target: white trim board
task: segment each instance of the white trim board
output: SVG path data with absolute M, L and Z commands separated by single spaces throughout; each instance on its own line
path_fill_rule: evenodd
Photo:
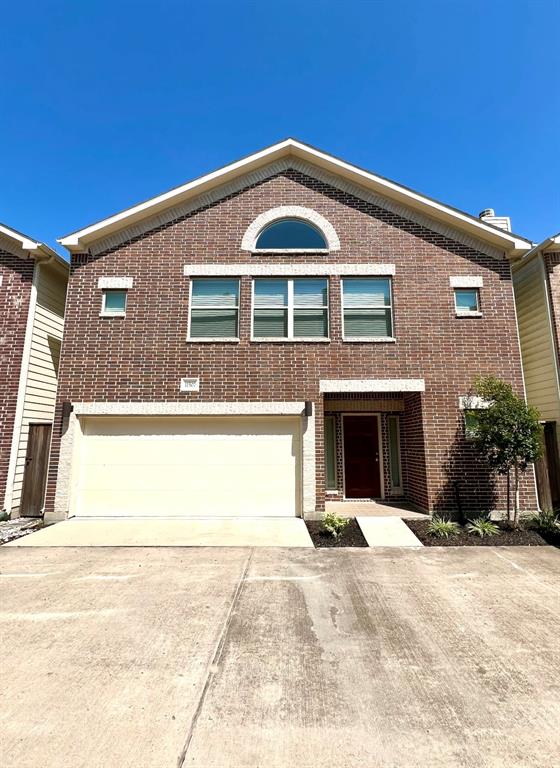
M 215 264 L 202 263 L 184 265 L 184 276 L 190 277 L 197 276 L 280 276 L 298 276 L 302 275 L 317 276 L 343 275 L 354 276 L 394 276 L 396 271 L 395 264 L 350 263 L 342 264 L 323 262 L 324 263 L 274 264 L 253 263 Z
M 425 383 L 424 379 L 342 379 L 340 380 L 328 379 L 319 381 L 320 393 L 357 392 L 425 392 Z
M 78 416 L 118 416 L 123 415 L 146 416 L 168 416 L 210 415 L 235 416 L 264 415 L 301 415 L 305 407 L 305 401 L 251 401 L 243 402 L 237 401 L 185 402 L 181 401 L 173 402 L 166 401 L 158 402 L 79 402 L 73 403 L 73 411 Z
M 483 280 L 482 276 L 450 276 L 449 279 L 450 287 L 455 288 L 479 288 L 483 287 Z

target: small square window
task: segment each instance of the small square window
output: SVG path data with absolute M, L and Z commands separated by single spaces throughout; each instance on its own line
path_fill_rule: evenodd
M 455 309 L 458 314 L 480 313 L 479 289 L 475 288 L 457 288 L 454 290 L 455 300 Z
M 103 290 L 102 313 L 104 315 L 124 315 L 126 311 L 127 295 L 127 291 L 125 290 L 113 289 Z

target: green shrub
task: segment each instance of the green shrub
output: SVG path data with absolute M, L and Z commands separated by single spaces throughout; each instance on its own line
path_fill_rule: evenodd
M 321 528 L 335 539 L 338 539 L 350 522 L 350 519 L 336 515 L 335 513 L 330 512 L 325 514 Z
M 532 528 L 543 534 L 560 534 L 560 521 L 557 514 L 552 510 L 549 509 L 545 510 L 541 510 L 530 518 L 530 524 Z
M 0 522 L 4 522 L 8 520 L 9 519 L 9 515 L 8 512 L 4 511 L 3 511 L 1 512 L 0 513 Z
M 480 517 L 468 522 L 466 528 L 469 534 L 477 535 L 482 538 L 488 536 L 493 536 L 500 533 L 500 528 L 487 517 Z
M 428 529 L 428 533 L 432 536 L 439 538 L 449 538 L 460 533 L 459 525 L 455 522 L 443 517 L 435 515 L 431 520 Z

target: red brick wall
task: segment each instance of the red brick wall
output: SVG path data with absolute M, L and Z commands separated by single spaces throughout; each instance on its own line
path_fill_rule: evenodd
M 422 458 L 408 455 L 408 474 L 415 466 L 415 495 L 431 506 L 444 483 L 447 454 L 453 448 L 459 421 L 458 396 L 467 392 L 476 374 L 492 374 L 505 378 L 521 392 L 522 384 L 509 263 L 491 257 L 293 170 L 254 185 L 97 257 L 79 256 L 73 259 L 60 373 L 58 414 L 61 401 L 315 400 L 317 417 L 322 414 L 319 378 L 425 378 L 427 391 L 422 398 L 422 422 L 429 478 L 427 488 L 418 486 Z M 251 278 L 241 277 L 240 344 L 186 343 L 189 281 L 182 275 L 185 263 L 259 263 L 328 262 L 395 263 L 394 320 L 396 343 L 342 343 L 341 335 L 340 278 L 330 278 L 330 343 L 255 343 L 250 341 Z M 280 205 L 303 205 L 327 217 L 339 235 L 342 250 L 326 255 L 251 255 L 239 248 L 245 230 L 259 213 Z M 449 275 L 483 275 L 482 319 L 456 319 Z M 129 293 L 126 319 L 100 319 L 101 293 L 96 286 L 99 276 L 133 276 L 134 286 Z M 324 480 L 322 418 L 317 419 L 317 493 L 319 509 L 324 502 Z M 53 504 L 59 433 L 56 423 L 46 508 Z M 186 376 L 201 377 L 200 393 L 180 395 L 179 378 Z M 457 470 L 470 483 L 479 471 L 465 450 L 466 465 Z
M 556 349 L 558 354 L 560 354 L 560 252 L 552 252 L 544 255 L 544 261 L 545 267 L 548 277 L 548 285 L 554 331 L 556 335 Z
M 25 260 L 0 249 L 0 274 L 2 278 L 0 288 L 0 509 L 4 509 L 4 504 L 9 460 L 12 440 L 22 357 L 33 274 L 34 262 L 30 260 Z

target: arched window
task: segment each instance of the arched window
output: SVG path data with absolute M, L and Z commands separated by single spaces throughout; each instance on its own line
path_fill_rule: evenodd
M 317 212 L 306 207 L 294 206 L 281 206 L 265 211 L 256 217 L 248 227 L 242 239 L 241 248 L 249 252 L 303 253 L 307 252 L 326 253 L 340 250 L 340 242 L 336 232 L 330 222 Z
M 262 230 L 257 239 L 255 247 L 259 250 L 306 250 L 327 249 L 328 246 L 324 237 L 320 231 L 307 222 L 293 218 L 286 218 L 271 223 Z

